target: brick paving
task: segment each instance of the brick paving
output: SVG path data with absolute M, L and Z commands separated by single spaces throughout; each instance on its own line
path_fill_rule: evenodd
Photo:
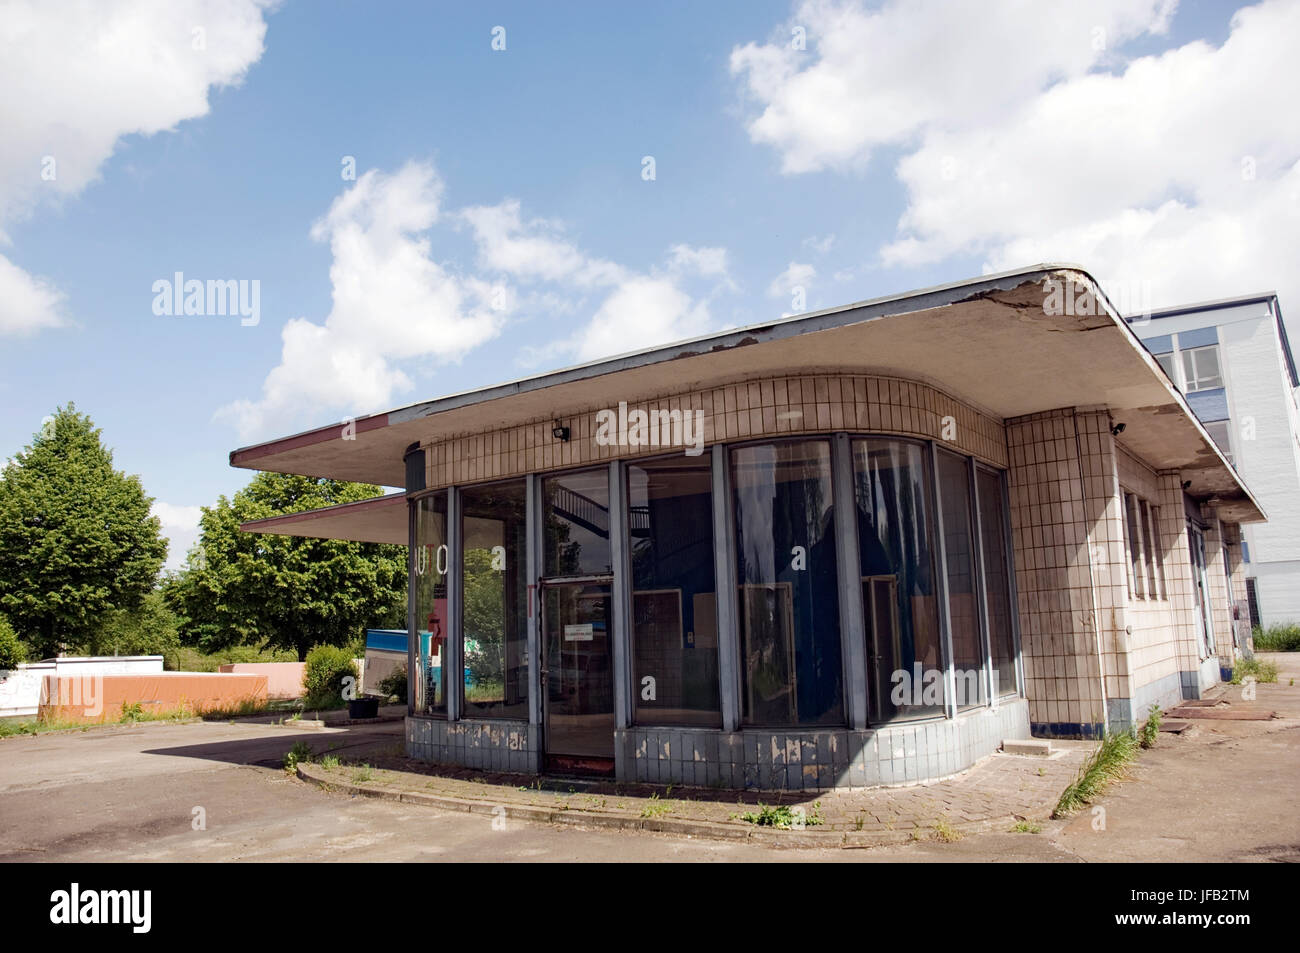
M 584 818 L 604 826 L 688 830 L 697 824 L 701 833 L 727 836 L 755 829 L 739 816 L 757 811 L 759 805 L 799 807 L 815 822 L 804 830 L 821 835 L 840 835 L 865 843 L 929 838 L 949 829 L 959 831 L 1011 826 L 1015 819 L 1044 820 L 1094 744 L 1086 742 L 1052 742 L 1062 752 L 1049 758 L 995 754 L 950 779 L 911 786 L 817 793 L 738 791 L 501 774 L 414 761 L 395 754 L 391 745 L 368 752 L 348 751 L 349 761 L 330 769 L 317 762 L 305 767 L 299 776 L 346 793 L 358 793 L 467 810 L 502 813 L 582 825 Z

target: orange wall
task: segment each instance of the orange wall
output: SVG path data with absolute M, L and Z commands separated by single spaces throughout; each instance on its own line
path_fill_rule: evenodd
M 38 715 L 43 718 L 47 717 L 86 722 L 115 722 L 121 718 L 123 705 L 140 704 L 144 711 L 154 713 L 170 712 L 184 707 L 196 713 L 221 708 L 233 708 L 248 700 L 263 705 L 268 696 L 266 675 L 203 673 L 175 673 L 165 672 L 142 675 L 112 675 L 90 676 L 48 675 L 44 678 Z

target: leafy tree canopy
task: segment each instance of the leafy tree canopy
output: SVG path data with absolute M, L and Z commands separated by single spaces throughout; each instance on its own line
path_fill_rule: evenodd
M 150 515 L 151 502 L 138 477 L 114 470 L 112 454 L 101 442 L 101 431 L 71 403 L 47 419 L 39 434 L 7 464 L 0 479 L 0 610 L 35 650 L 36 658 L 57 654 L 62 649 L 84 645 L 111 612 L 137 609 L 154 586 L 168 550 L 158 519 Z
M 231 499 L 221 496 L 215 506 L 202 508 L 199 542 L 188 558 L 187 568 L 167 585 L 168 602 L 181 616 L 181 640 L 208 653 L 235 646 L 259 644 L 270 649 L 292 649 L 302 661 L 315 644 L 346 645 L 368 627 L 405 627 L 407 573 L 405 548 L 398 546 L 250 533 L 238 529 L 245 522 L 371 498 L 382 492 L 377 486 L 261 472 Z

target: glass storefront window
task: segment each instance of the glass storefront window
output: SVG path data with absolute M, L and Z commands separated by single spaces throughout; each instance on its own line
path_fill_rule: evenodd
M 610 537 L 608 470 L 603 468 L 548 477 L 543 482 L 545 534 L 545 556 L 544 575 L 551 577 L 608 574 L 613 570 Z
M 736 540 L 742 680 L 742 714 L 746 724 L 776 726 L 844 724 L 841 654 L 830 444 L 824 440 L 805 440 L 744 447 L 731 450 Z
M 638 724 L 690 725 L 716 727 L 722 725 L 719 692 L 711 467 L 680 456 L 669 459 L 629 464 L 627 469 L 629 542 L 631 555 L 635 718 Z
M 523 719 L 528 718 L 528 683 L 527 626 L 529 599 L 526 576 L 526 481 L 514 481 L 466 488 L 460 492 L 463 554 L 462 606 L 464 715 L 468 717 Z
M 950 630 L 952 648 L 955 701 L 959 710 L 986 704 L 985 657 L 974 561 L 974 542 L 972 528 L 972 503 L 970 489 L 970 459 L 940 450 L 937 456 L 940 504 L 942 508 Z
M 976 488 L 979 511 L 987 609 L 995 691 L 998 695 L 1013 694 L 1018 690 L 1015 664 L 1016 656 L 1011 604 L 1009 570 L 1005 537 L 1005 514 L 1001 475 L 992 471 L 976 468 Z
M 416 649 L 417 671 L 411 679 L 413 711 L 417 714 L 447 714 L 447 682 L 445 641 L 448 634 L 447 593 L 449 558 L 447 543 L 447 493 L 439 492 L 420 499 L 415 505 L 415 539 L 413 592 L 416 607 L 417 645 Z
M 852 446 L 866 644 L 869 716 L 873 724 L 904 717 L 931 717 L 944 714 L 944 664 L 938 614 L 930 469 L 927 449 L 919 444 L 882 438 L 855 440 Z

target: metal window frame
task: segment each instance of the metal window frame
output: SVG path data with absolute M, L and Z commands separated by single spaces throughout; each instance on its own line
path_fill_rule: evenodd
M 722 635 L 718 577 L 717 512 L 716 475 L 711 446 L 708 458 L 703 455 L 688 457 L 698 469 L 709 473 L 711 517 L 710 521 L 715 577 L 715 624 L 718 642 L 719 715 L 723 726 L 712 730 L 726 730 L 726 722 L 723 686 L 726 682 L 722 664 Z M 635 670 L 636 644 L 633 613 L 628 615 L 629 726 L 668 730 L 704 727 L 700 725 L 641 721 L 637 717 L 637 694 L 640 689 Z M 626 528 L 628 557 L 627 576 L 627 587 L 633 610 L 637 592 L 630 564 L 632 544 L 630 521 L 631 515 L 630 472 L 631 468 L 654 462 L 677 459 L 685 455 L 679 452 L 623 460 L 621 482 L 624 488 L 626 511 L 624 524 Z M 683 612 L 682 603 L 679 598 L 679 612 Z M 640 590 L 644 592 L 667 591 L 663 590 Z

